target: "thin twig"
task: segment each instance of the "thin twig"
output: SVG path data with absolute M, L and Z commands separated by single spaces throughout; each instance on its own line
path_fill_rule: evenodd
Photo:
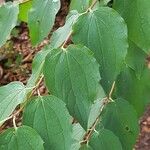
M 98 116 L 93 124 L 87 131 L 84 136 L 83 141 L 80 142 L 80 144 L 83 144 L 88 143 L 89 139 L 90 141 L 90 137 L 91 137 L 93 132 L 97 130 L 95 130 L 97 123 L 98 125 L 98 123 L 100 119 L 101 111 L 102 113 L 104 106 L 105 108 L 105 104 L 106 106 L 108 102 L 109 104 L 108 98 L 106 97 L 102 100 L 103 102 L 103 104 L 100 109 L 100 112 Z
M 36 85 L 36 86 L 32 91 L 29 97 L 31 97 L 36 90 L 38 88 L 44 77 L 44 75 L 42 75 L 39 79 L 39 80 Z
M 115 86 L 115 80 L 112 85 L 111 90 L 110 90 L 108 99 L 111 100 L 112 98 L 111 99 Z
M 94 123 L 90 129 L 89 129 L 87 134 L 86 135 L 85 139 L 80 143 L 82 144 L 83 143 L 87 143 L 89 140 L 92 134 L 95 129 L 97 124 L 99 121 L 99 117 L 97 117 L 96 121 Z
M 88 141 L 89 141 L 92 134 L 95 130 L 97 124 L 98 124 L 101 113 L 103 110 L 103 109 L 105 106 L 106 105 L 111 101 L 113 101 L 111 97 L 115 87 L 115 80 L 112 85 L 111 89 L 109 93 L 109 97 L 105 97 L 103 100 L 103 104 L 100 110 L 100 112 L 97 118 L 96 119 L 96 120 L 90 129 L 88 129 L 84 137 L 84 140 L 79 143 L 83 144 L 88 143 Z
M 13 125 L 15 130 L 17 130 L 16 121 L 15 123 L 16 116 L 13 116 Z
M 91 10 L 96 4 L 98 0 L 94 0 L 92 4 L 88 9 L 89 10 Z
M 68 35 L 66 39 L 60 47 L 63 49 L 64 47 L 65 49 L 65 46 L 70 38 L 71 38 L 72 32 L 72 30 Z
M 81 144 L 86 143 L 88 142 L 92 134 L 95 129 L 98 122 L 99 122 L 99 118 L 101 114 L 101 113 L 103 110 L 103 109 L 105 106 L 106 105 L 111 101 L 112 101 L 112 98 L 111 97 L 115 87 L 115 80 L 112 85 L 111 89 L 109 93 L 109 97 L 105 97 L 103 100 L 103 104 L 101 108 L 100 112 L 97 118 L 96 119 L 96 120 L 90 129 L 89 128 L 84 137 L 84 139 L 82 142 L 81 140 Z

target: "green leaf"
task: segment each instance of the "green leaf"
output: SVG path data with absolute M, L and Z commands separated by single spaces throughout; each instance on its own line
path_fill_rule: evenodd
M 149 39 L 150 31 L 150 27 L 149 29 L 150 21 L 150 11 L 149 7 L 150 5 L 150 1 L 148 0 L 132 0 L 134 1 L 128 0 L 119 1 L 121 0 L 115 0 L 114 3 L 113 7 L 120 13 L 125 20 L 127 24 L 129 32 L 129 39 L 135 43 L 137 45 L 146 52 L 149 53 L 150 51 L 150 37 Z
M 94 150 L 122 150 L 122 146 L 120 142 L 118 137 L 114 135 L 114 133 L 106 129 L 101 129 L 98 133 L 94 133 L 90 140 L 89 144 L 93 149 Z
M 89 144 L 93 149 L 94 150 L 102 149 L 107 150 L 123 150 L 122 147 L 122 146 L 119 139 L 112 131 L 111 131 L 103 128 L 93 134 L 89 142 Z
M 82 46 L 70 45 L 66 50 L 58 49 L 53 50 L 50 54 L 47 55 L 44 66 L 44 70 L 43 68 L 46 83 L 48 90 L 53 94 L 60 98 L 67 104 L 67 108 L 69 109 L 70 114 L 78 120 L 85 129 L 87 129 L 87 125 L 90 111 L 90 108 L 93 102 L 96 100 L 99 93 L 100 85 L 99 86 L 100 77 L 99 70 L 99 66 L 94 57 L 93 58 L 93 53 L 87 48 Z
M 36 130 L 40 135 L 44 141 L 44 146 L 45 150 L 53 149 L 54 150 L 69 150 L 71 147 L 72 142 L 71 133 L 71 118 L 64 103 L 60 100 L 57 98 L 53 96 L 47 96 L 41 97 L 41 96 L 34 99 L 29 103 L 25 109 L 23 116 L 23 124 L 30 126 Z
M 96 100 L 92 106 L 91 107 L 91 108 L 88 121 L 88 128 L 90 128 L 93 124 L 99 115 L 100 115 L 101 111 L 102 108 L 104 104 L 104 100 L 99 99 L 97 100 Z M 105 97 L 104 95 L 103 97 Z
M 46 37 L 47 37 L 54 24 L 55 18 L 55 17 L 57 13 L 60 8 L 60 0 L 33 0 L 32 7 L 29 12 L 28 24 L 29 26 L 30 35 L 32 43 L 34 46 L 40 43 Z
M 79 150 L 80 146 L 80 143 L 78 142 L 79 143 L 75 142 L 74 142 L 71 147 L 71 150 Z
M 117 12 L 110 8 L 104 7 L 100 7 L 98 10 L 92 11 L 81 16 L 79 18 L 73 29 L 73 42 L 75 43 L 79 43 L 83 44 L 89 48 L 94 52 L 95 56 L 95 57 L 100 65 L 100 72 L 102 79 L 101 83 L 102 83 L 104 90 L 108 93 L 109 93 L 113 82 L 114 82 L 122 67 L 123 62 L 124 62 L 127 51 L 128 46 L 127 39 L 127 28 L 125 22 Z
M 146 65 L 146 58 L 148 57 L 145 52 L 140 49 L 137 45 L 130 41 L 129 43 L 129 47 L 128 52 L 126 57 L 126 61 L 127 65 L 135 71 L 136 76 L 140 79 L 141 76 L 144 69 Z
M 13 112 L 17 105 L 21 103 L 25 100 L 26 96 L 26 91 L 27 93 L 25 86 L 20 82 L 11 82 L 10 84 L 3 86 L 0 87 L 0 122 L 4 122 L 2 121 L 4 120 Z
M 32 6 L 32 0 L 27 0 L 29 1 L 26 1 L 22 3 L 19 4 L 19 16 L 18 17 L 21 21 L 28 22 L 28 13 Z
M 147 105 L 150 101 L 150 83 L 149 85 L 150 77 L 150 70 L 148 68 L 144 68 L 143 72 L 142 73 L 140 78 L 137 78 L 135 72 L 129 68 L 127 66 L 121 73 L 118 78 L 116 84 L 116 91 L 117 97 L 121 97 L 127 100 L 133 105 L 137 112 L 139 118 L 142 115 Z
M 80 13 L 85 12 L 87 10 L 91 3 L 91 0 L 77 0 L 79 1 L 75 0 L 71 0 L 70 9 L 71 10 L 76 10 Z
M 112 0 L 101 0 L 100 2 L 100 6 L 105 6 Z
M 93 150 L 89 145 L 85 145 L 85 144 L 81 146 L 79 150 Z
M 19 13 L 18 5 L 14 3 L 10 2 L 6 3 L 1 6 L 0 7 L 0 47 L 6 42 L 10 35 L 12 29 L 16 26 L 18 13 Z
M 75 123 L 77 124 L 73 124 L 73 132 L 72 136 L 74 140 L 79 142 L 83 140 L 83 136 L 84 136 L 86 132 L 85 131 L 81 126 L 79 123 Z
M 44 150 L 43 144 L 43 140 L 41 138 L 34 129 L 31 128 L 26 126 L 22 126 L 22 127 L 17 128 L 17 130 L 16 130 L 12 128 L 7 129 L 6 131 L 1 134 L 0 135 L 0 149 L 3 150 Z
M 67 17 L 67 18 L 66 22 L 64 26 L 59 28 L 55 31 L 53 32 L 50 42 L 50 46 L 54 48 L 57 48 L 61 46 L 65 40 L 69 37 L 72 30 L 72 26 L 76 21 L 79 16 L 78 12 L 76 11 L 71 11 Z
M 101 116 L 101 122 L 104 126 L 104 128 L 105 128 L 112 131 L 118 138 L 119 136 L 120 141 L 122 145 L 123 150 L 128 150 L 132 149 L 136 141 L 137 136 L 139 131 L 138 122 L 135 110 L 134 109 L 128 102 L 123 99 L 116 99 L 115 102 L 110 102 L 112 103 L 107 104 L 106 109 L 105 107 L 104 111 Z
M 33 60 L 32 65 L 32 74 L 28 81 L 27 86 L 28 87 L 34 87 L 36 84 L 39 78 L 42 73 L 45 60 L 45 59 L 47 55 L 51 50 L 51 48 L 47 47 L 45 47 L 45 48 L 36 54 Z
M 82 141 L 84 136 L 86 132 L 85 131 L 80 125 L 78 122 L 77 124 L 73 124 L 73 131 L 72 136 L 74 141 L 73 142 L 72 147 L 71 145 L 71 150 L 79 150 L 80 146 L 80 142 Z

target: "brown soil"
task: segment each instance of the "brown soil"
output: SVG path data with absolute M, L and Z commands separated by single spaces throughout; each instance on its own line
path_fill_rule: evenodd
M 13 81 L 20 81 L 24 83 L 26 83 L 31 74 L 31 65 L 35 54 L 42 49 L 43 46 L 49 43 L 49 39 L 51 34 L 38 46 L 34 48 L 32 47 L 30 42 L 28 29 L 26 24 L 24 23 L 20 23 L 22 24 L 15 28 L 18 33 L 20 35 L 16 37 L 12 37 L 0 50 L 0 85 L 4 85 L 9 83 Z M 135 148 L 137 150 L 150 150 L 150 107 L 148 107 L 140 122 L 140 133 Z M 62 4 L 62 6 L 56 18 L 55 25 L 53 29 L 54 30 L 55 30 L 59 27 L 64 25 L 66 16 L 68 12 L 68 10 L 69 0 L 61 0 Z M 9 127 L 12 127 L 12 122 L 13 121 L 9 120 L 1 127 L 0 128 L 0 132 L 5 129 Z M 42 83 L 39 89 L 40 93 L 44 93 L 45 91 L 45 87 Z M 17 118 L 18 125 L 22 124 L 21 123 L 22 114 L 20 114 Z
M 135 147 L 136 150 L 150 150 L 150 105 L 145 112 L 143 116 L 140 121 L 140 132 L 139 137 L 137 141 L 137 143 Z

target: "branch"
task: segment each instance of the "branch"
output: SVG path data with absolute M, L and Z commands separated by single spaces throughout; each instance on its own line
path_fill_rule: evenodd
M 92 4 L 88 9 L 91 10 L 96 4 L 98 0 L 94 0 Z
M 99 117 L 97 117 L 97 118 L 93 125 L 92 126 L 85 135 L 84 138 L 83 142 L 82 140 L 80 144 L 84 144 L 88 143 L 89 140 L 92 134 L 95 129 L 97 124 L 98 124 L 99 120 Z
M 80 144 L 85 144 L 89 142 L 87 141 L 89 141 L 91 137 L 93 132 L 94 132 L 97 125 L 100 119 L 99 119 L 104 107 L 105 107 L 105 104 L 106 106 L 109 102 L 107 97 L 103 99 L 103 105 L 101 107 L 100 112 L 98 116 L 93 124 L 87 131 L 84 136 L 83 141 L 80 142 Z
M 68 41 L 71 37 L 73 31 L 71 31 L 64 42 L 63 43 L 60 47 L 63 49 L 63 47 L 64 49 Z
M 103 100 L 103 104 L 101 108 L 100 112 L 97 118 L 96 119 L 96 120 L 93 125 L 92 125 L 90 129 L 89 128 L 84 136 L 83 141 L 80 142 L 80 144 L 84 144 L 89 142 L 87 141 L 89 141 L 92 134 L 95 130 L 97 124 L 98 124 L 100 116 L 102 112 L 104 107 L 110 102 L 113 101 L 111 97 L 115 87 L 115 80 L 112 85 L 111 89 L 109 93 L 109 96 L 104 98 Z
M 13 120 L 13 125 L 15 130 L 17 130 L 16 122 L 15 121 L 16 117 L 14 115 Z

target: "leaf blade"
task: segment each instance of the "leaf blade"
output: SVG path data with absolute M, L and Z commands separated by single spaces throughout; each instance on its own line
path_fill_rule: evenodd
M 26 89 L 22 83 L 15 81 L 17 82 L 13 82 L 7 85 L 0 87 L 0 122 L 4 120 L 13 112 L 17 105 L 23 102 L 26 96 Z
M 129 41 L 129 45 L 128 52 L 126 58 L 126 62 L 128 66 L 134 70 L 137 77 L 137 78 L 141 79 L 140 78 L 142 75 L 142 73 L 144 69 L 146 66 L 146 58 L 148 57 L 146 53 L 142 50 L 135 44 L 133 42 Z
M 40 43 L 48 34 L 52 28 L 54 24 L 55 18 L 55 17 L 57 13 L 60 8 L 60 0 L 57 0 L 56 2 L 53 0 L 33 0 L 32 7 L 29 12 L 29 17 L 28 21 L 30 33 L 30 35 L 32 43 L 34 46 Z
M 103 150 L 122 150 L 122 147 L 118 137 L 117 136 L 116 137 L 114 133 L 109 130 L 105 129 L 101 129 L 98 133 L 93 134 L 93 135 L 90 140 L 89 144 L 92 148 L 94 150 L 102 149 Z
M 89 48 L 94 52 L 95 57 L 100 65 L 100 72 L 102 79 L 101 83 L 103 87 L 107 94 L 110 92 L 111 87 L 117 76 L 120 72 L 122 68 L 125 58 L 127 51 L 128 46 L 127 37 L 127 28 L 125 23 L 122 17 L 114 10 L 110 8 L 104 7 L 100 7 L 100 8 L 94 11 L 85 14 L 80 16 L 78 20 L 75 24 L 73 30 L 73 42 L 76 44 L 83 44 Z M 122 32 L 117 32 L 120 31 Z
M 101 123 L 104 125 L 105 129 L 111 130 L 117 137 L 119 137 L 123 149 L 126 150 L 132 149 L 134 144 L 135 144 L 137 136 L 139 131 L 137 115 L 136 112 L 132 106 L 125 100 L 120 98 L 116 100 L 115 101 L 108 104 L 107 105 L 103 112 L 101 116 Z
M 18 5 L 11 2 L 7 2 L 9 3 L 6 3 L 1 6 L 0 7 L 0 47 L 4 44 L 9 37 L 12 29 L 16 26 L 17 20 L 17 18 L 19 11 Z
M 124 0 L 124 2 L 118 1 L 120 0 L 115 0 L 113 5 L 114 9 L 116 9 L 122 16 L 125 20 L 127 24 L 129 32 L 129 39 L 132 41 L 147 53 L 149 53 L 150 51 L 150 37 L 149 39 L 150 30 L 149 26 L 150 22 L 150 9 L 149 11 L 150 1 L 148 0 L 142 0 L 144 1 L 139 0 L 135 0 L 131 2 L 130 0 Z
M 27 1 L 23 3 L 19 4 L 19 16 L 18 17 L 21 21 L 28 22 L 28 15 L 30 8 L 31 10 L 32 4 L 32 0 L 28 0 L 30 1 Z
M 150 95 L 149 91 L 150 89 L 149 81 L 150 79 L 150 70 L 148 68 L 144 68 L 144 70 L 143 70 L 140 78 L 137 78 L 137 77 L 134 71 L 128 67 L 126 67 L 120 74 L 116 82 L 116 95 L 125 99 L 131 103 L 135 109 L 138 115 L 138 117 L 141 117 L 146 107 L 150 101 L 149 99 Z M 143 96 L 144 94 L 144 98 Z
M 24 112 L 23 117 L 23 124 L 30 126 L 36 130 L 43 139 L 45 143 L 44 144 L 44 148 L 47 150 L 49 150 L 49 148 L 53 148 L 51 149 L 56 150 L 62 149 L 63 150 L 70 149 L 72 143 L 71 132 L 72 131 L 71 127 L 70 116 L 66 108 L 64 103 L 59 99 L 53 96 L 43 96 L 45 97 L 40 97 L 36 98 L 29 103 Z M 30 117 L 30 118 L 28 117 L 29 115 Z M 59 145 L 58 143 L 59 140 Z
M 48 87 L 49 91 L 55 95 L 60 98 L 65 102 L 70 113 L 72 115 L 81 123 L 84 128 L 88 128 L 87 127 L 88 118 L 93 101 L 97 99 L 98 93 L 100 88 L 99 87 L 100 73 L 99 75 L 98 65 L 91 52 L 90 50 L 85 47 L 72 45 L 68 47 L 66 51 L 59 49 L 54 50 L 52 53 L 47 56 L 44 66 L 44 75 L 47 87 Z M 48 67 L 50 67 L 52 71 L 50 71 Z
M 71 10 L 76 10 L 80 13 L 85 12 L 87 10 L 91 3 L 91 0 L 81 0 L 77 1 L 75 0 L 71 0 L 70 9 Z
M 32 73 L 29 79 L 28 78 L 27 87 L 34 87 L 36 84 L 40 76 L 40 74 L 41 76 L 43 72 L 43 68 L 45 60 L 45 59 L 48 53 L 50 53 L 51 49 L 52 48 L 47 47 L 49 46 L 46 47 L 35 55 L 35 56 L 32 63 Z
M 67 18 L 66 22 L 64 26 L 59 28 L 55 31 L 54 31 L 50 40 L 50 46 L 54 48 L 56 48 L 60 47 L 63 43 L 68 37 L 70 34 L 72 30 L 72 26 L 76 21 L 79 16 L 78 12 L 75 11 L 71 11 L 67 17 Z
M 37 150 L 44 150 L 43 144 L 43 140 L 41 138 L 37 133 L 36 131 L 31 128 L 26 126 L 22 126 L 22 127 L 17 128 L 17 130 L 15 130 L 12 128 L 7 129 L 4 133 L 0 134 L 0 149 L 6 150 L 10 149 L 8 150 L 14 150 L 12 149 L 19 150 L 30 150 L 28 149 Z

